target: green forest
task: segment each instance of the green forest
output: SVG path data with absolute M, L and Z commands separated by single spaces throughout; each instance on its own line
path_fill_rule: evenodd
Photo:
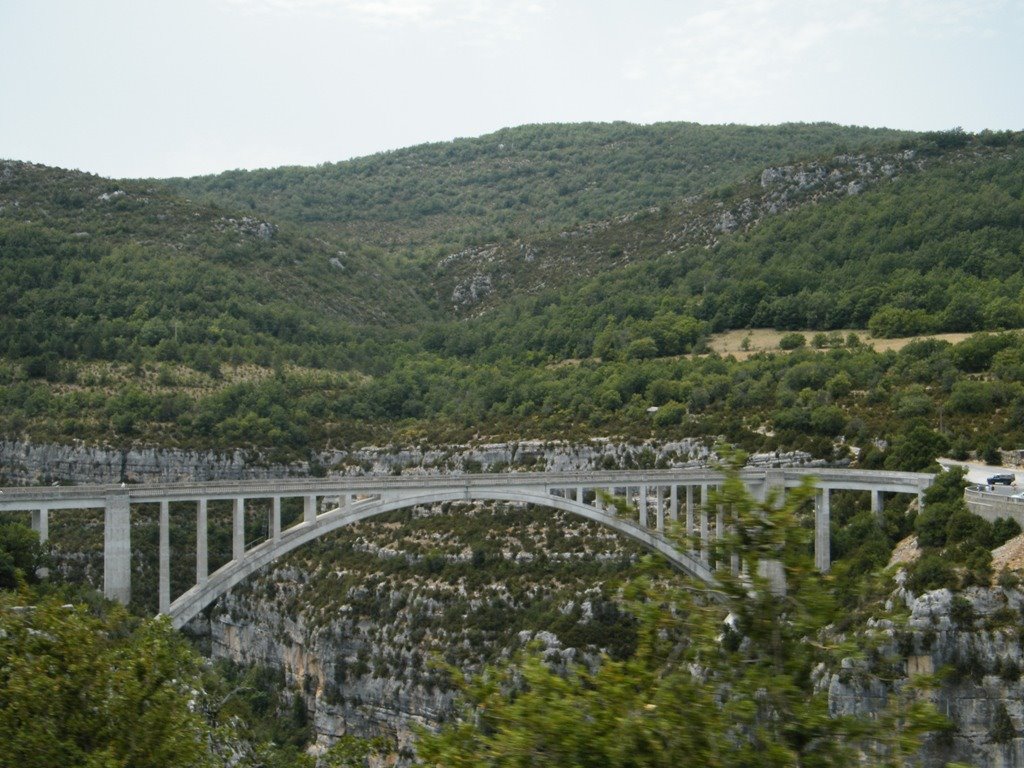
M 473 437 L 721 435 L 751 451 L 801 447 L 825 458 L 846 443 L 885 439 L 891 446 L 920 422 L 958 453 L 1018 445 L 1023 422 L 1020 326 L 1024 326 L 1024 136 L 1012 133 L 900 135 L 811 126 L 756 129 L 656 126 L 645 129 L 617 125 L 517 128 L 533 138 L 532 164 L 567 174 L 558 143 L 577 147 L 579 166 L 616 174 L 648 143 L 655 158 L 677 144 L 718 157 L 728 146 L 735 160 L 700 181 L 703 192 L 686 200 L 662 197 L 653 211 L 582 225 L 570 237 L 525 231 L 497 248 L 487 275 L 498 288 L 477 310 L 453 312 L 443 292 L 464 276 L 437 265 L 444 237 L 413 249 L 348 244 L 352 233 L 311 229 L 287 206 L 253 216 L 235 212 L 231 195 L 192 203 L 173 184 L 105 180 L 90 175 L 7 161 L 0 190 L 0 263 L 4 300 L 0 314 L 0 433 L 34 440 L 266 448 L 283 457 L 368 441 L 460 441 Z M 765 186 L 754 161 L 792 162 L 793 153 L 855 143 L 893 165 L 886 174 L 862 176 L 863 191 L 834 195 L 816 182 L 789 189 L 784 209 L 703 241 L 686 227 L 743 207 Z M 803 331 L 809 345 L 741 360 L 708 354 L 708 339 L 718 331 L 762 327 Z M 423 159 L 423 177 L 455 186 L 487 146 L 513 139 L 498 135 L 454 144 L 451 158 L 436 144 L 406 152 Z M 872 339 L 940 332 L 981 333 L 957 345 L 921 341 L 897 353 L 873 351 Z M 292 177 L 293 169 L 245 174 L 304 190 L 330 169 L 323 167 Z M 867 162 L 812 153 L 806 164 L 822 178 Z M 333 166 L 338 185 L 356 170 L 397 163 L 393 154 Z M 361 171 L 356 175 L 384 201 L 391 176 Z M 675 173 L 652 160 L 644 170 L 657 190 Z M 372 215 L 417 226 L 397 208 Z M 532 260 L 508 258 L 528 246 L 540 254 Z M 645 205 L 652 200 L 631 198 L 616 205 Z M 485 223 L 494 211 L 480 211 L 473 220 Z

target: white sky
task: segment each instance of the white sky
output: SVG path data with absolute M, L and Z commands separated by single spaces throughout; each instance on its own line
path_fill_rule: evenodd
M 915 129 L 1024 129 L 1024 0 L 416 0 L 0 0 L 0 157 L 27 160 L 119 177 L 190 175 L 224 170 L 334 161 L 415 144 L 481 134 L 523 123 L 627 120 L 640 123 L 674 120 L 758 124 L 808 120 Z

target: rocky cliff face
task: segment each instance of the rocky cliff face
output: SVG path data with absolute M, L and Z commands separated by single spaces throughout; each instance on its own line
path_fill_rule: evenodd
M 142 447 L 120 449 L 83 445 L 34 444 L 20 441 L 0 440 L 0 484 L 23 485 L 57 482 L 77 484 L 144 483 L 278 478 L 316 474 L 358 475 L 363 474 L 389 475 L 405 473 L 432 474 L 505 470 L 566 471 L 607 468 L 704 467 L 715 459 L 707 441 L 687 438 L 678 441 L 628 443 L 605 438 L 577 444 L 554 441 L 529 441 L 431 447 L 369 447 L 327 451 L 313 455 L 309 461 L 271 465 L 259 451 L 208 452 Z M 806 452 L 755 454 L 749 460 L 753 466 L 799 466 L 816 464 Z
M 954 726 L 951 732 L 928 738 L 924 752 L 925 766 L 942 766 L 951 761 L 986 768 L 1024 765 L 1024 688 L 1020 676 L 1024 660 L 1021 644 L 1021 620 L 1024 598 L 1020 590 L 997 587 L 970 587 L 955 595 L 946 588 L 916 595 L 899 586 L 888 605 L 897 617 L 869 621 L 868 631 L 877 642 L 868 660 L 846 660 L 841 669 L 825 676 L 822 685 L 827 687 L 832 714 L 874 712 L 884 707 L 891 693 L 934 674 L 936 684 L 916 694 L 930 701 Z
M 342 735 L 386 736 L 397 743 L 399 754 L 410 755 L 415 726 L 435 726 L 453 714 L 454 688 L 451 677 L 437 662 L 469 675 L 534 640 L 544 645 L 548 659 L 560 664 L 596 657 L 598 650 L 627 653 L 634 641 L 632 619 L 618 610 L 614 597 L 618 584 L 640 555 L 640 550 L 602 527 L 564 514 L 512 505 L 454 504 L 409 510 L 360 523 L 294 554 L 223 598 L 193 631 L 209 633 L 212 656 L 284 669 L 288 686 L 304 699 L 319 747 L 327 747 Z

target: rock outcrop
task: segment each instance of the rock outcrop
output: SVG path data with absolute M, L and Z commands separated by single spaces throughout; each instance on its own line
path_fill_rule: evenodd
M 1017 588 L 969 587 L 954 595 L 946 588 L 915 595 L 899 586 L 887 605 L 898 618 L 870 620 L 866 631 L 875 644 L 867 660 L 845 660 L 841 669 L 824 676 L 821 685 L 828 690 L 830 710 L 835 715 L 876 712 L 884 708 L 890 696 L 925 676 L 935 676 L 935 684 L 915 694 L 932 702 L 938 712 L 953 724 L 952 731 L 926 739 L 922 764 L 939 767 L 951 761 L 986 768 L 1024 765 L 1024 685 L 1020 676 L 1024 661 L 1021 644 L 1021 619 L 1024 596 Z
M 601 439 L 580 443 L 553 441 L 528 441 L 423 447 L 372 446 L 315 453 L 309 460 L 285 464 L 270 464 L 262 453 L 250 450 L 194 451 L 148 447 L 115 448 L 84 445 L 35 444 L 21 441 L 0 440 L 0 485 L 26 485 L 56 482 L 77 484 L 142 483 L 280 478 L 324 473 L 341 475 L 418 473 L 427 474 L 515 470 L 562 471 L 621 468 L 688 467 L 706 466 L 716 459 L 706 440 L 687 438 L 677 441 L 640 443 Z M 752 466 L 811 466 L 823 464 L 804 452 L 753 454 L 748 462 Z

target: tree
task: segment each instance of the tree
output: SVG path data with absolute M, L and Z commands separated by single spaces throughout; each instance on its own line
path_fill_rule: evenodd
M 0 745 L 0 768 L 88 766 L 92 768 L 183 768 L 210 765 L 209 730 L 191 703 L 197 697 L 199 665 L 197 657 L 164 619 L 138 622 L 117 607 L 101 618 L 90 614 L 83 606 L 69 607 L 50 597 L 32 606 L 25 606 L 22 594 L 0 593 Z
M 0 589 L 13 589 L 23 582 L 32 583 L 36 581 L 36 571 L 46 565 L 45 547 L 40 543 L 38 534 L 26 526 L 18 524 L 0 525 Z
M 896 437 L 884 463 L 885 469 L 905 471 L 927 471 L 935 466 L 935 459 L 950 446 L 945 437 L 924 425 L 918 424 L 905 433 Z
M 920 734 L 942 723 L 929 706 L 892 697 L 895 705 L 871 718 L 829 716 L 827 694 L 815 685 L 815 669 L 837 667 L 836 653 L 821 641 L 823 629 L 837 616 L 828 582 L 812 569 L 808 530 L 798 524 L 798 511 L 814 491 L 810 484 L 788 495 L 783 505 L 773 493 L 765 502 L 753 501 L 734 468 L 710 503 L 722 507 L 732 524 L 727 535 L 717 543 L 711 559 L 727 566 L 717 571 L 718 585 L 710 590 L 683 583 L 667 586 L 665 573 L 648 560 L 646 573 L 629 583 L 625 594 L 640 622 L 637 654 L 623 662 L 604 658 L 596 671 L 579 667 L 562 676 L 548 668 L 539 651 L 528 652 L 509 665 L 491 669 L 463 685 L 465 704 L 461 719 L 436 734 L 421 734 L 417 752 L 426 764 L 438 766 L 679 766 L 853 766 L 865 758 L 872 764 L 899 765 L 916 750 Z M 785 587 L 761 574 L 784 574 Z M 747 568 L 731 570 L 734 556 Z

